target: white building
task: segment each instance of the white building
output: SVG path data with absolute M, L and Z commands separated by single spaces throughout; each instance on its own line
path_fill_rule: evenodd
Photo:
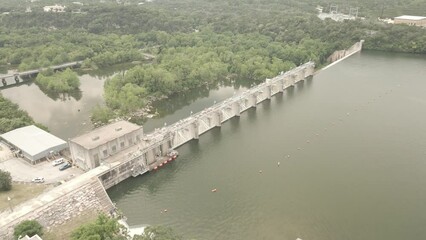
M 112 156 L 124 150 L 141 142 L 143 135 L 143 130 L 141 126 L 125 121 L 120 121 L 98 128 L 88 133 L 69 140 L 69 145 L 72 159 L 76 165 L 85 170 L 89 170 L 100 166 L 100 163 Z
M 65 10 L 66 6 L 58 5 L 56 4 L 52 6 L 44 6 L 43 8 L 44 12 L 65 12 Z
M 394 20 L 394 24 L 406 24 L 411 26 L 415 26 L 426 27 L 426 17 L 420 16 L 416 16 L 402 15 L 404 16 L 395 17 Z
M 59 152 L 67 148 L 67 143 L 63 140 L 33 125 L 30 126 L 22 127 L 8 132 L 1 135 L 1 138 L 10 145 L 12 145 L 18 149 L 26 160 L 30 161 L 30 163 L 34 164 L 40 161 L 44 158 L 50 156 L 52 152 Z

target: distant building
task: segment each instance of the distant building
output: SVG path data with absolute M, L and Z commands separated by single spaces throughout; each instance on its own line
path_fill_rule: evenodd
M 30 237 L 27 235 L 26 235 L 23 237 L 18 238 L 18 240 L 44 240 L 37 234 L 35 235 L 31 237 Z
M 31 126 L 22 127 L 5 133 L 0 136 L 8 145 L 16 148 L 15 153 L 18 155 L 23 157 L 31 163 L 34 164 L 41 161 L 44 157 L 50 157 L 54 153 L 60 152 L 68 147 L 65 141 L 35 126 L 31 124 Z
M 52 6 L 47 6 L 43 7 L 44 12 L 65 12 L 65 10 L 66 6 L 58 5 L 57 4 Z
M 394 20 L 394 24 L 406 24 L 411 26 L 415 26 L 426 27 L 426 17 L 420 16 L 416 16 L 402 15 L 404 16 L 395 17 Z
M 69 140 L 69 145 L 71 154 L 74 164 L 85 170 L 89 170 L 98 167 L 102 161 L 140 142 L 143 136 L 143 128 L 135 124 L 125 121 L 120 121 L 98 128 L 88 133 Z

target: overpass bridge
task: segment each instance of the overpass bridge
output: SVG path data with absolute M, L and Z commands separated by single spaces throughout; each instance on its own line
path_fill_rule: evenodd
M 72 68 L 80 66 L 82 63 L 82 61 L 74 61 L 76 62 L 71 62 L 53 66 L 47 68 L 43 68 L 14 73 L 12 74 L 0 75 L 0 77 L 2 84 L 1 88 L 7 87 L 8 86 L 21 84 L 19 83 L 24 80 L 31 77 L 35 77 L 36 75 L 42 71 L 49 69 L 53 69 L 55 71 L 62 70 L 68 68 Z

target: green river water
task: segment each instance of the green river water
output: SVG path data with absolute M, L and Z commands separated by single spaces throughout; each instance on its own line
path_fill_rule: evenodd
M 126 216 L 130 225 L 146 224 L 171 226 L 186 239 L 282 239 L 294 240 L 299 237 L 305 240 L 377 240 L 426 239 L 426 57 L 422 56 L 368 52 L 355 55 L 332 67 L 318 73 L 310 80 L 305 81 L 250 110 L 203 135 L 196 141 L 192 141 L 178 148 L 180 155 L 177 161 L 167 165 L 158 171 L 124 181 L 108 191 L 109 195 Z M 171 123 L 212 104 L 212 99 L 224 98 L 233 94 L 233 89 L 216 90 L 217 97 L 211 95 L 188 103 L 186 107 L 170 110 L 170 115 L 146 122 L 145 129 L 150 130 L 167 122 Z M 166 101 L 160 111 L 170 108 Z

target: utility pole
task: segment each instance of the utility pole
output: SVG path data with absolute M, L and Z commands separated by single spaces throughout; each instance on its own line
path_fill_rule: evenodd
M 330 13 L 333 14 L 337 14 L 338 10 L 338 5 L 334 4 L 331 4 L 330 9 Z
M 380 18 L 383 18 L 383 15 L 385 7 L 385 3 L 383 1 L 382 3 L 382 7 L 381 11 Z
M 352 8 L 351 6 L 349 15 L 354 17 L 357 18 L 358 14 L 358 7 L 354 8 Z

